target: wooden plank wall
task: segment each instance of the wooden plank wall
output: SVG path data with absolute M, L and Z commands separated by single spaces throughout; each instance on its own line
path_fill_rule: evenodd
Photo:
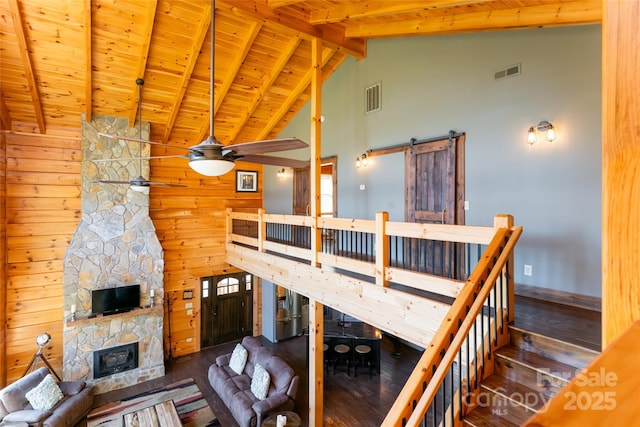
M 150 195 L 150 214 L 164 250 L 165 270 L 164 278 L 165 294 L 172 299 L 170 318 L 165 318 L 165 325 L 170 319 L 171 327 L 172 357 L 176 357 L 200 350 L 200 277 L 241 271 L 225 262 L 226 207 L 255 212 L 262 206 L 263 166 L 238 162 L 234 170 L 220 177 L 205 177 L 194 173 L 183 159 L 161 159 L 151 164 L 151 178 L 155 181 L 187 184 L 188 188 L 153 188 Z M 258 193 L 235 193 L 236 170 L 258 170 Z M 182 300 L 182 290 L 193 290 L 194 299 L 188 301 Z M 165 344 L 168 337 L 168 327 L 165 327 Z
M 3 135 L 6 139 L 6 167 L 6 196 L 1 197 L 6 204 L 6 246 L 6 262 L 1 262 L 0 273 L 6 276 L 6 326 L 0 339 L 6 338 L 6 358 L 2 366 L 7 372 L 0 379 L 0 383 L 12 382 L 23 374 L 37 349 L 34 337 L 43 332 L 51 333 L 52 340 L 43 353 L 59 373 L 62 365 L 63 291 L 63 258 L 81 217 L 81 140 L 77 137 L 59 137 L 9 132 Z M 185 161 L 175 159 L 171 161 L 160 160 L 150 165 L 153 180 L 188 184 L 188 188 L 152 189 L 150 195 L 150 213 L 164 250 L 165 270 L 165 290 L 172 299 L 171 325 L 172 329 L 172 355 L 176 357 L 200 350 L 200 300 L 199 277 L 239 271 L 225 263 L 225 215 L 227 206 L 256 212 L 262 205 L 262 166 L 239 163 L 236 169 L 258 170 L 259 188 L 258 193 L 235 193 L 235 171 L 222 177 L 206 178 L 191 171 Z M 188 302 L 181 299 L 184 289 L 194 289 L 194 298 Z M 165 317 L 165 337 L 168 332 L 168 319 Z
M 6 305 L 6 282 L 7 278 L 6 257 L 6 140 L 4 132 L 0 132 L 0 325 L 6 325 L 6 311 L 4 308 Z M 5 387 L 6 369 L 6 337 L 4 327 L 0 327 L 0 387 Z M 0 126 L 4 126 L 4 121 L 0 121 Z
M 52 341 L 44 350 L 45 356 L 60 374 L 62 361 L 63 291 L 63 258 L 81 216 L 80 187 L 80 139 L 75 137 L 66 138 L 27 134 L 6 133 L 6 222 L 7 247 L 6 320 L 6 366 L 8 383 L 22 376 L 37 349 L 35 338 L 39 333 L 48 332 L 52 337 Z

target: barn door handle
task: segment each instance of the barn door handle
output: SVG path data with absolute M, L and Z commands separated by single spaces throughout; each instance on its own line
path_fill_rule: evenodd
M 444 210 L 442 211 L 441 222 L 443 224 L 445 224 L 445 216 L 446 210 Z

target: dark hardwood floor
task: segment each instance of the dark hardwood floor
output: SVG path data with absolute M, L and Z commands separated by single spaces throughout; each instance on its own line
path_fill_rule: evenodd
M 386 337 L 382 340 L 381 357 L 381 373 L 370 378 L 364 369 L 358 376 L 347 376 L 345 369 L 325 375 L 324 410 L 324 426 L 363 426 L 379 426 L 421 355 L 421 351 L 402 344 L 399 358 L 393 356 L 394 348 L 391 340 Z M 517 297 L 515 326 L 593 349 L 600 350 L 601 325 L 600 313 L 523 297 Z M 167 364 L 165 377 L 143 383 L 127 388 L 95 396 L 94 407 L 186 378 L 194 378 L 213 410 L 224 427 L 238 426 L 231 414 L 209 385 L 206 372 L 218 355 L 231 352 L 235 346 L 233 342 L 205 349 L 198 353 L 178 358 Z M 306 360 L 306 337 L 294 338 L 274 344 L 263 338 L 264 345 L 286 360 L 300 376 L 301 380 L 296 401 L 295 411 L 301 415 L 304 426 L 308 425 L 308 378 Z

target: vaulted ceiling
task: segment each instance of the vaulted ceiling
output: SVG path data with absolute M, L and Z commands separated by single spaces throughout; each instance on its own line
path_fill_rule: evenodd
M 142 118 L 151 123 L 151 139 L 186 146 L 197 144 L 209 134 L 211 0 L 0 0 L 0 114 L 3 129 L 55 135 L 78 135 L 82 113 L 89 118 L 95 114 L 128 117 L 132 124 L 136 117 L 138 96 L 137 77 L 144 77 Z M 222 143 L 229 144 L 274 137 L 310 97 L 311 67 L 311 39 L 323 39 L 323 78 L 327 79 L 346 57 L 365 58 L 368 39 L 600 23 L 602 18 L 602 0 L 532 0 L 512 1 L 435 0 L 419 1 L 387 0 L 326 1 L 272 0 L 215 0 L 215 88 L 214 92 L 215 134 Z

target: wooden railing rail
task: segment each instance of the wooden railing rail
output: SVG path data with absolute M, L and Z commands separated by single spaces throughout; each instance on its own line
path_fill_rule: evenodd
M 434 224 L 403 223 L 388 221 L 388 213 L 382 212 L 376 215 L 376 220 L 333 218 L 317 218 L 317 226 L 321 231 L 323 242 L 317 255 L 317 261 L 323 265 L 368 276 L 373 277 L 379 285 L 387 286 L 390 281 L 417 289 L 441 293 L 453 298 L 458 294 L 464 283 L 464 278 L 441 277 L 436 274 L 429 274 L 394 264 L 389 255 L 390 239 L 405 239 L 404 245 L 409 245 L 409 238 L 418 241 L 436 241 L 468 244 L 487 245 L 495 231 L 493 227 L 465 226 L 457 226 Z M 309 242 L 296 245 L 293 238 L 294 231 L 307 233 L 310 237 L 314 230 L 312 217 L 306 216 L 275 214 L 268 214 L 262 209 L 257 213 L 236 212 L 228 209 L 228 241 L 259 248 L 261 250 L 311 261 L 313 253 Z M 291 226 L 291 230 L 282 232 L 289 238 L 271 239 L 267 236 L 267 224 L 275 226 Z M 251 230 L 259 230 L 252 235 L 235 231 L 234 221 L 257 224 Z M 367 248 L 361 248 L 358 239 L 364 240 Z M 353 247 L 344 242 L 354 243 Z
M 420 425 L 448 373 L 453 374 L 452 366 L 457 357 L 459 370 L 462 364 L 463 343 L 467 343 L 466 361 L 467 369 L 474 364 L 474 372 L 468 372 L 465 379 L 461 372 L 458 379 L 460 386 L 455 387 L 451 378 L 450 399 L 443 407 L 436 425 L 447 425 L 445 414 L 450 413 L 452 420 L 454 411 L 461 417 L 460 409 L 468 405 L 473 391 L 484 374 L 484 366 L 491 354 L 491 345 L 499 342 L 499 335 L 507 334 L 504 324 L 510 316 L 508 312 L 511 305 L 512 294 L 508 288 L 513 286 L 513 278 L 504 273 L 510 269 L 508 263 L 512 256 L 515 245 L 522 231 L 522 227 L 498 228 L 491 242 L 450 309 L 445 321 L 435 335 L 384 421 L 383 426 L 415 426 Z M 479 323 L 483 330 L 486 316 L 485 311 L 495 312 L 494 324 L 489 318 L 487 329 L 489 338 L 485 341 L 485 332 L 481 331 L 479 340 L 476 328 Z

